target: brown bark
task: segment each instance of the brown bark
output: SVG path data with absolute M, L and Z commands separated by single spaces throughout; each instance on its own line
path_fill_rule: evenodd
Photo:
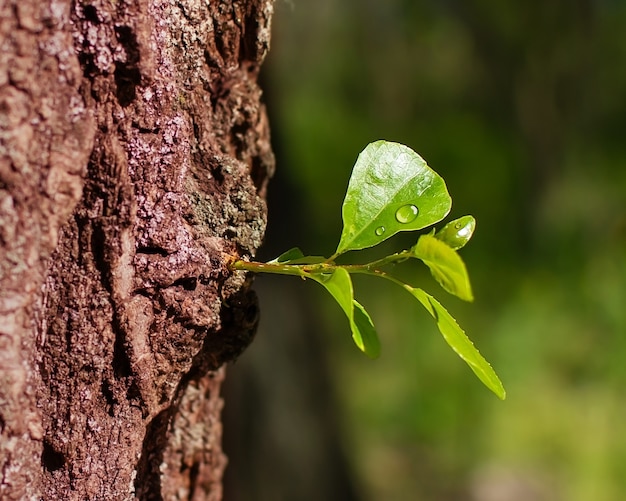
M 0 331 L 0 499 L 221 499 L 221 475 L 226 462 L 221 450 L 220 391 L 224 363 L 236 357 L 250 342 L 256 323 L 256 301 L 243 276 L 230 273 L 226 265 L 229 255 L 252 255 L 261 242 L 265 225 L 265 185 L 273 167 L 267 122 L 257 81 L 259 67 L 268 49 L 272 0 L 235 0 L 228 2 L 146 0 L 92 1 L 1 0 L 0 7 Z

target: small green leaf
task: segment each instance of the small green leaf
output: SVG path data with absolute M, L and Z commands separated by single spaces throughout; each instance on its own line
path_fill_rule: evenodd
M 304 257 L 303 253 L 298 247 L 294 247 L 284 252 L 276 258 L 267 263 L 287 263 L 290 261 Z
M 362 306 L 354 300 L 352 282 L 349 274 L 344 268 L 338 268 L 331 274 L 311 273 L 307 273 L 306 276 L 320 283 L 334 298 L 341 307 L 349 321 L 353 339 L 358 348 L 371 358 L 378 357 L 380 350 L 380 344 L 374 327 L 370 317 Z
M 305 256 L 299 248 L 295 247 L 285 252 L 276 258 L 268 262 L 268 264 L 314 264 L 321 263 L 327 260 L 327 258 L 320 256 Z
M 413 231 L 429 226 L 443 219 L 450 211 L 451 201 L 444 180 L 428 166 L 418 154 L 405 145 L 384 141 L 376 141 L 368 145 L 360 154 L 354 167 L 342 207 L 343 229 L 335 256 L 351 250 L 358 250 L 376 245 L 400 231 Z
M 472 215 L 467 215 L 450 222 L 446 225 L 434 235 L 436 238 L 444 242 L 455 250 L 462 248 L 471 238 L 475 229 L 475 219 Z
M 427 310 L 435 319 L 438 327 L 445 340 L 460 357 L 466 362 L 481 381 L 502 400 L 506 398 L 506 393 L 501 381 L 491 366 L 482 356 L 454 319 L 440 303 L 424 291 L 418 288 L 414 288 L 405 284 L 404 286 L 412 295 L 418 299 Z
M 420 236 L 417 243 L 411 250 L 413 256 L 422 260 L 430 269 L 433 276 L 446 291 L 466 301 L 472 301 L 473 297 L 469 277 L 464 262 L 455 250 L 442 241 L 431 235 L 427 234 Z

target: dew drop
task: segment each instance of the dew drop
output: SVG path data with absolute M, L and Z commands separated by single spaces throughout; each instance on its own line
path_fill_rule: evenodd
M 395 216 L 398 222 L 403 224 L 407 224 L 415 220 L 419 212 L 419 210 L 416 206 L 411 204 L 408 204 L 401 207 L 396 211 Z
M 382 236 L 385 232 L 385 228 L 382 226 L 376 228 L 375 233 L 377 236 Z

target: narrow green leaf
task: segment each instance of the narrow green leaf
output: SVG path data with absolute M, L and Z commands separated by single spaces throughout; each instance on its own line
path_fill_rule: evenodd
M 466 301 L 472 301 L 473 297 L 469 277 L 464 263 L 459 254 L 444 242 L 428 234 L 420 236 L 417 243 L 411 250 L 414 257 L 421 259 L 430 269 L 433 276 L 446 291 Z
M 342 308 L 351 321 L 353 318 L 353 287 L 349 273 L 344 268 L 337 268 L 331 273 L 311 273 L 306 275 L 324 286 Z
M 429 226 L 443 219 L 450 211 L 451 201 L 444 180 L 426 164 L 418 154 L 403 144 L 384 141 L 376 141 L 368 145 L 358 157 L 351 176 L 342 209 L 343 229 L 335 256 L 351 250 L 358 250 L 376 245 L 400 231 L 413 231 Z
M 353 329 L 353 338 L 358 346 L 371 358 L 375 358 L 379 356 L 380 352 L 380 342 L 371 318 L 363 306 L 354 299 L 354 323 L 359 336 L 360 336 L 360 341 L 358 341 L 354 338 L 355 334 Z M 362 349 L 359 344 L 363 346 Z
M 338 268 L 331 274 L 319 274 L 308 273 L 305 275 L 321 284 L 330 293 L 340 306 L 348 318 L 352 334 L 353 339 L 358 348 L 371 358 L 378 357 L 380 350 L 380 344 L 374 327 L 370 317 L 362 306 L 354 300 L 352 282 L 349 274 L 344 268 Z
M 475 229 L 476 222 L 474 217 L 470 215 L 467 215 L 450 222 L 446 225 L 434 235 L 436 238 L 444 242 L 455 250 L 462 248 L 471 238 Z
M 427 310 L 434 318 L 441 333 L 445 340 L 460 357 L 466 362 L 481 381 L 502 400 L 506 398 L 506 393 L 501 381 L 491 366 L 482 356 L 454 319 L 440 303 L 424 291 L 418 288 L 414 288 L 405 284 L 404 286 L 412 295 L 418 299 Z

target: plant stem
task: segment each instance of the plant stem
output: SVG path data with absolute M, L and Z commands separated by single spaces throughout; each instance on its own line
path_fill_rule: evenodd
M 304 268 L 313 265 L 294 265 L 275 263 L 265 263 L 250 261 L 237 260 L 230 264 L 230 268 L 233 270 L 237 270 L 248 271 L 256 273 L 266 273 L 291 275 L 306 277 L 306 272 Z
M 405 260 L 412 256 L 409 251 L 404 251 L 364 264 L 355 264 L 337 265 L 330 259 L 321 263 L 303 264 L 275 263 L 276 262 L 265 263 L 250 261 L 237 260 L 230 264 L 230 268 L 234 270 L 250 271 L 257 273 L 267 273 L 300 276 L 305 278 L 311 274 L 319 274 L 332 273 L 339 268 L 343 268 L 350 273 L 373 273 L 378 272 L 380 268 L 388 264 Z

